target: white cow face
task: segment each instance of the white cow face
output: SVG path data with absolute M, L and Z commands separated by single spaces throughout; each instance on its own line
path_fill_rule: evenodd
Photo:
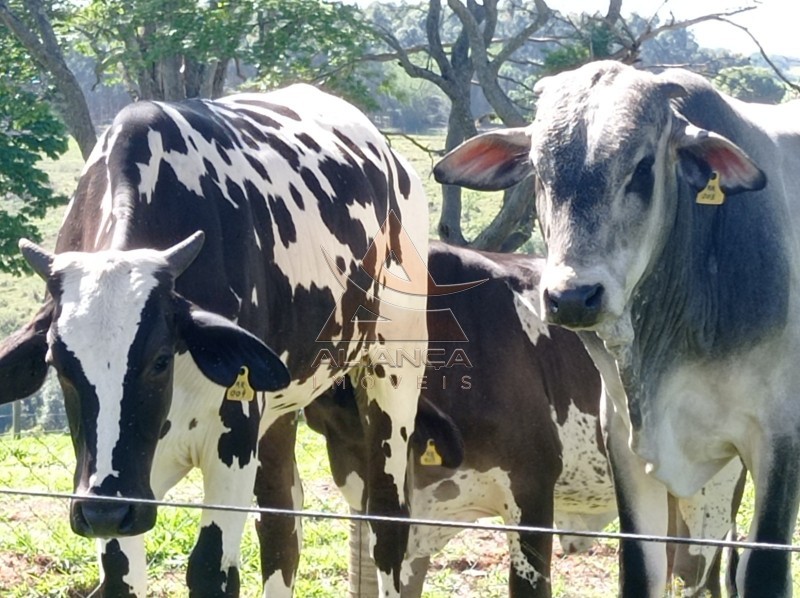
M 433 169 L 438 181 L 482 189 L 506 188 L 531 172 L 536 178 L 536 210 L 549 255 L 542 279 L 542 309 L 548 322 L 579 330 L 594 330 L 611 343 L 630 340 L 629 304 L 638 283 L 659 254 L 677 209 L 679 180 L 683 178 L 695 192 L 705 187 L 713 171 L 719 173 L 723 191 L 729 195 L 748 189 L 760 189 L 765 183 L 764 175 L 738 147 L 723 137 L 693 127 L 672 109 L 670 99 L 685 92 L 678 86 L 624 65 L 598 62 L 539 82 L 536 120 L 529 127 L 487 134 L 473 138 L 451 152 Z
M 257 390 L 276 390 L 289 384 L 288 372 L 273 352 L 254 336 L 221 317 L 198 309 L 173 291 L 174 281 L 196 257 L 202 246 L 203 234 L 197 234 L 165 251 L 146 249 L 125 251 L 73 252 L 51 255 L 29 242 L 21 242 L 22 252 L 37 272 L 46 280 L 53 299 L 47 342 L 46 361 L 56 369 L 63 392 L 77 461 L 74 481 L 77 494 L 152 499 L 150 472 L 156 446 L 169 411 L 173 387 L 173 360 L 175 353 L 189 350 L 201 372 L 215 384 L 230 386 L 244 364 L 250 368 L 250 384 Z M 76 533 L 94 538 L 141 534 L 154 526 L 156 511 L 151 505 L 90 500 L 74 500 L 71 510 L 71 524 Z

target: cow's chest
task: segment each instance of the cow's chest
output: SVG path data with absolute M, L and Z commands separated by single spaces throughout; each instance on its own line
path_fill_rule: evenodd
M 789 364 L 778 358 L 775 343 L 769 343 L 724 359 L 680 364 L 664 373 L 658 386 L 642 399 L 642 427 L 632 434 L 634 452 L 643 459 L 650 474 L 662 482 L 677 496 L 692 496 L 735 455 L 740 454 L 748 466 L 757 458 L 757 449 L 767 440 L 765 436 L 795 429 L 799 418 L 794 410 L 785 408 L 793 401 L 786 389 L 792 386 L 790 380 L 797 376 Z
M 165 492 L 192 467 L 207 469 L 222 464 L 230 468 L 244 469 L 255 463 L 260 415 L 264 407 L 262 397 L 256 396 L 251 401 L 235 400 L 225 396 L 235 397 L 236 393 L 227 393 L 225 388 L 212 383 L 201 374 L 188 353 L 176 357 L 172 403 L 157 448 L 151 475 L 151 483 L 157 496 Z

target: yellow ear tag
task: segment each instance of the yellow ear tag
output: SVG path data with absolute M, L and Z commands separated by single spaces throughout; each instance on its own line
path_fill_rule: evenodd
M 239 374 L 233 385 L 226 390 L 225 399 L 236 401 L 251 401 L 255 396 L 255 392 L 249 382 L 249 370 L 246 366 L 242 366 Z
M 712 172 L 706 187 L 699 192 L 696 197 L 696 203 L 706 205 L 721 205 L 725 199 L 725 195 L 720 187 L 719 180 L 719 174 L 716 172 Z
M 433 439 L 428 439 L 426 449 L 422 456 L 420 458 L 421 465 L 428 466 L 438 466 L 442 465 L 442 458 L 436 449 L 435 444 Z

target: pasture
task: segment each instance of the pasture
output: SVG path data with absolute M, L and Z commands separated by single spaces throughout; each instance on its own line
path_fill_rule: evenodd
M 15 489 L 61 493 L 71 491 L 74 457 L 68 435 L 33 429 L 16 439 L 11 434 L 0 436 L 0 516 L 0 593 L 4 596 L 87 596 L 98 581 L 94 542 L 74 535 L 69 528 L 67 503 L 63 499 L 19 496 L 7 492 Z M 433 560 L 424 595 L 431 597 L 460 596 L 500 597 L 506 595 L 508 561 L 504 538 L 498 533 L 483 531 L 465 531 Z M 296 595 L 306 597 L 344 596 L 347 588 L 347 521 L 305 518 L 303 550 Z M 158 596 L 180 596 L 188 556 L 195 539 L 199 510 L 163 507 L 159 511 L 159 524 L 146 536 L 152 595 Z M 616 541 L 603 541 L 593 550 L 594 554 L 554 558 L 553 577 L 554 597 L 596 598 L 616 595 Z M 346 513 L 346 507 L 332 481 L 322 439 L 302 425 L 297 453 L 305 490 L 305 508 L 315 511 Z M 4 276 L 0 278 L 0 330 L 5 335 L 37 308 L 43 290 L 39 279 L 15 279 Z M 404 137 L 392 137 L 393 147 L 410 159 L 425 183 L 431 209 L 431 232 L 434 236 L 438 210 L 438 187 L 429 175 L 433 160 Z M 500 204 L 500 195 L 469 192 L 464 197 L 464 234 L 471 238 L 490 221 Z M 242 587 L 244 596 L 259 596 L 258 541 L 252 523 L 248 524 L 243 542 Z M 64 193 L 70 193 L 81 165 L 74 147 L 60 162 L 46 164 L 55 186 Z M 196 471 L 170 493 L 166 499 L 187 502 L 199 501 L 202 487 Z M 51 248 L 62 213 L 57 209 L 43 222 L 44 245 Z M 753 506 L 752 488 L 748 487 L 738 521 L 739 529 L 747 529 Z M 416 137 L 418 144 L 439 149 L 443 139 L 438 135 Z M 794 557 L 795 591 L 800 591 L 800 559 Z M 800 544 L 797 533 L 793 542 Z

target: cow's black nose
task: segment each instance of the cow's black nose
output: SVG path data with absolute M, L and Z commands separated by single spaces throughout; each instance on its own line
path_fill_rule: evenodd
M 154 523 L 155 517 L 155 508 L 153 515 L 138 512 L 136 505 L 95 500 L 74 500 L 72 507 L 71 521 L 73 530 L 76 534 L 86 537 L 103 538 L 136 535 L 150 529 Z M 138 509 L 146 511 L 152 509 L 147 505 L 143 505 L 144 509 Z
M 545 317 L 548 322 L 574 328 L 583 328 L 590 327 L 596 324 L 602 309 L 604 288 L 600 283 L 591 285 L 581 285 L 556 291 L 546 289 L 543 294 Z

